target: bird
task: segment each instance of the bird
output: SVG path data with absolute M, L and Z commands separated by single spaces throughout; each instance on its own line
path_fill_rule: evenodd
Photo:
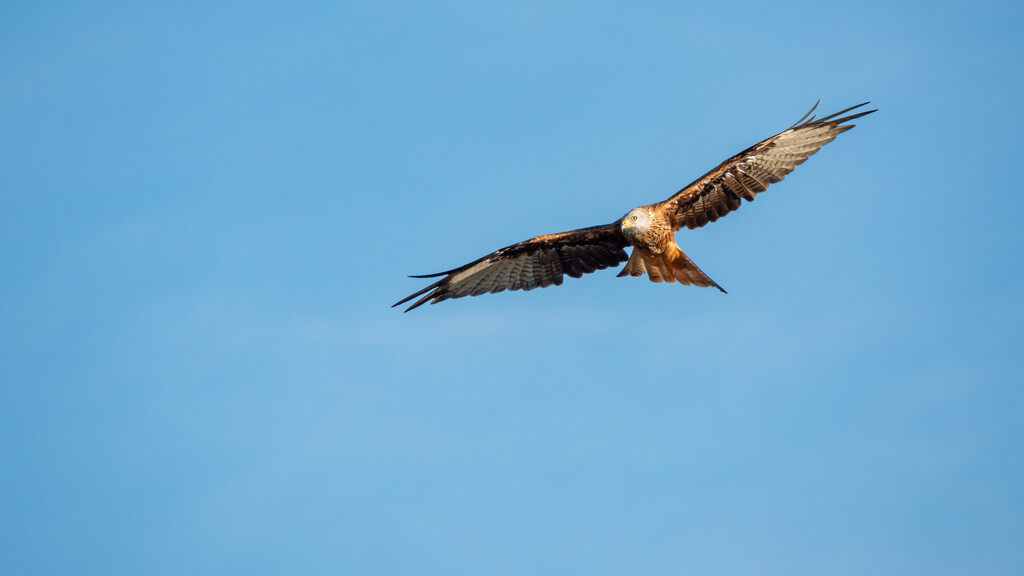
M 404 311 L 408 312 L 428 302 L 434 304 L 450 299 L 513 290 L 528 290 L 562 284 L 565 275 L 574 278 L 626 262 L 617 277 L 647 275 L 652 283 L 666 282 L 725 290 L 703 272 L 677 245 L 674 234 L 683 228 L 695 229 L 715 221 L 740 207 L 743 200 L 752 201 L 772 184 L 779 182 L 824 146 L 855 126 L 846 122 L 874 113 L 877 109 L 845 115 L 870 103 L 864 102 L 819 119 L 812 116 L 820 101 L 791 127 L 736 154 L 662 202 L 633 208 L 621 218 L 609 224 L 538 236 L 500 249 L 465 265 L 440 273 L 410 276 L 414 278 L 443 278 L 394 304 L 392 308 L 420 297 Z M 632 247 L 632 253 L 627 256 L 626 247 Z

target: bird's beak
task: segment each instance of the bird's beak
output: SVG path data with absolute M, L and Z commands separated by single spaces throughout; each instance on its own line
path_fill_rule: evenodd
M 624 228 L 628 228 L 632 226 L 633 224 L 633 222 L 629 220 L 624 220 L 622 223 L 622 227 Z

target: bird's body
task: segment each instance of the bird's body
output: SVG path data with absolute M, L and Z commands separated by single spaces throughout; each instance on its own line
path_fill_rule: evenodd
M 524 290 L 561 284 L 565 273 L 574 278 L 628 261 L 618 276 L 641 276 L 646 273 L 652 282 L 678 282 L 685 285 L 722 288 L 699 269 L 675 243 L 675 233 L 683 227 L 694 229 L 713 221 L 740 207 L 743 198 L 751 201 L 771 184 L 779 182 L 796 167 L 840 134 L 855 126 L 843 123 L 876 111 L 867 111 L 840 118 L 835 117 L 865 105 L 861 104 L 818 120 L 806 119 L 814 108 L 792 127 L 733 156 L 665 201 L 635 208 L 611 224 L 540 236 L 501 249 L 473 262 L 449 271 L 415 278 L 444 276 L 444 278 L 398 302 L 396 306 L 422 295 L 406 312 L 429 301 L 433 304 L 447 299 L 513 290 Z M 625 253 L 626 246 L 633 246 L 632 256 Z
M 639 277 L 646 273 L 651 281 L 656 283 L 665 282 L 704 287 L 713 286 L 724 292 L 725 291 L 700 270 L 682 251 L 675 242 L 675 232 L 678 228 L 674 216 L 671 212 L 660 209 L 659 205 L 648 205 L 633 209 L 623 217 L 620 225 L 624 236 L 634 249 L 626 265 L 618 275 Z

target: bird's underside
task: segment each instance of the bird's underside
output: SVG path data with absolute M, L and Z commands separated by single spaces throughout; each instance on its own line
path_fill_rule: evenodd
M 673 241 L 665 252 L 658 254 L 653 253 L 643 248 L 635 247 L 627 263 L 616 277 L 628 276 L 639 277 L 646 273 L 651 281 L 656 283 L 665 282 L 704 287 L 714 287 L 725 293 L 726 291 L 703 272 L 690 259 Z
M 674 234 L 682 228 L 696 229 L 740 207 L 743 199 L 752 201 L 771 184 L 778 182 L 826 144 L 854 126 L 845 122 L 870 114 L 872 110 L 839 117 L 868 103 L 863 103 L 817 120 L 810 116 L 818 104 L 792 127 L 735 155 L 663 202 L 635 208 L 620 219 L 610 224 L 537 237 L 503 248 L 466 265 L 441 273 L 413 277 L 442 279 L 392 305 L 397 306 L 419 297 L 405 312 L 414 309 L 429 301 L 431 305 L 448 299 L 514 290 L 527 290 L 561 284 L 565 275 L 578 278 L 585 274 L 627 262 L 618 276 L 647 276 L 653 282 L 667 282 L 723 289 L 695 265 L 675 243 Z M 630 256 L 624 249 L 631 246 L 633 250 Z

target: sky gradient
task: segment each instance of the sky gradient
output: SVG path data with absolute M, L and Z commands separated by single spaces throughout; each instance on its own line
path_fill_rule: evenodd
M 1024 309 L 1018 136 L 1024 126 L 1020 2 L 978 2 L 951 7 L 915 2 L 728 4 L 551 2 L 123 3 L 21 2 L 0 10 L 0 574 L 646 574 L 1018 574 L 1024 571 L 1024 366 Z M 405 314 L 389 305 L 429 283 L 405 276 L 444 271 L 531 236 L 612 222 L 634 206 L 661 201 L 727 157 L 793 124 L 820 97 L 825 114 L 868 100 L 878 109 L 756 200 L 706 228 L 677 234 L 679 246 L 730 294 L 596 273 L 554 288 L 449 301 Z

